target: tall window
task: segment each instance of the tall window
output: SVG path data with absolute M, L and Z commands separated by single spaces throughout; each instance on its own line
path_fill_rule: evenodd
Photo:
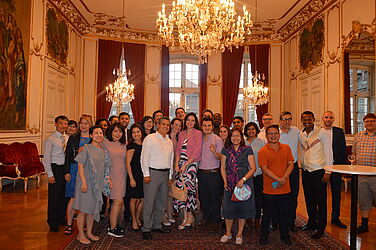
M 109 117 L 113 116 L 111 115 L 116 115 L 116 116 L 122 112 L 127 112 L 130 116 L 130 124 L 132 124 L 134 123 L 134 119 L 130 103 L 126 103 L 125 105 L 124 102 L 121 106 L 113 104 L 110 111 Z
M 169 114 L 170 118 L 175 117 L 175 110 L 177 107 L 181 107 L 185 108 L 186 112 L 195 112 L 197 115 L 199 111 L 199 66 L 198 64 L 183 62 L 178 62 L 176 63 L 171 63 L 169 66 Z
M 372 68 L 364 65 L 350 64 L 350 101 L 351 123 L 351 133 L 354 134 L 365 129 L 362 120 L 365 115 L 370 112 L 375 112 L 375 104 L 374 99 L 372 82 L 373 82 L 372 75 Z
M 244 59 L 241 69 L 241 74 L 239 86 L 238 103 L 236 107 L 235 115 L 233 116 L 241 116 L 245 119 L 244 120 L 246 123 L 250 121 L 256 122 L 258 125 L 256 110 L 248 105 L 242 104 L 243 96 L 243 88 L 248 86 L 248 82 L 251 82 L 252 76 L 251 65 L 249 61 L 249 57 L 248 53 L 245 53 L 243 57 Z

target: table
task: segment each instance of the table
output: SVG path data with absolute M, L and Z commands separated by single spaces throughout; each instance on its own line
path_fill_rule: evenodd
M 357 234 L 356 236 L 357 222 L 357 212 L 358 190 L 358 175 L 376 175 L 376 167 L 365 166 L 355 165 L 328 165 L 323 168 L 327 171 L 346 174 L 352 174 L 351 193 L 351 216 L 350 239 L 350 249 L 356 249 L 356 240 Z

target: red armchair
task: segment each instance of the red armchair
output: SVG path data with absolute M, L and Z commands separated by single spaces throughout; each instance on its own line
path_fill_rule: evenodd
M 9 144 L 0 144 L 0 182 L 3 179 L 7 179 L 14 180 L 14 184 L 15 186 L 15 181 L 19 179 L 24 180 L 24 191 L 27 192 L 27 185 L 29 179 L 37 179 L 37 186 L 40 187 L 40 175 L 44 173 L 44 168 L 42 163 L 41 163 L 37 148 L 35 143 L 27 142 L 22 144 L 17 142 Z M 0 192 L 2 189 L 1 182 L 0 184 Z

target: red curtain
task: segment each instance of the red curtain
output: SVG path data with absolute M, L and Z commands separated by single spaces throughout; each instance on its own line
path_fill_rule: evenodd
M 162 47 L 162 53 L 161 74 L 161 109 L 163 112 L 165 116 L 169 116 L 169 49 L 164 44 Z
M 269 52 L 270 46 L 271 45 L 268 44 L 264 45 L 253 45 L 249 46 L 251 67 L 252 73 L 253 74 L 254 74 L 256 70 L 258 73 L 263 73 L 265 76 L 264 86 L 267 87 L 269 86 L 269 79 L 268 75 L 269 67 Z M 258 122 L 261 128 L 262 126 L 262 115 L 268 112 L 268 103 L 263 105 L 258 105 L 256 110 Z M 270 94 L 270 90 L 269 88 L 269 92 Z
M 140 122 L 144 115 L 144 100 L 145 78 L 145 44 L 124 43 L 125 60 L 126 64 L 127 72 L 129 69 L 131 73 L 128 77 L 129 82 L 135 86 L 134 90 L 135 100 L 131 101 L 131 106 L 134 119 L 135 122 Z
M 231 53 L 227 48 L 222 54 L 222 85 L 223 107 L 223 124 L 230 126 L 235 112 L 238 99 L 240 78 L 241 71 L 241 67 L 243 59 L 244 47 L 240 46 L 239 49 L 233 48 Z
M 98 63 L 97 93 L 97 97 L 96 118 L 108 118 L 113 103 L 106 101 L 106 92 L 105 87 L 116 79 L 113 73 L 113 69 L 118 68 L 120 63 L 121 49 L 121 43 L 113 41 L 105 40 L 99 40 Z
M 349 53 L 345 52 L 344 55 L 344 100 L 345 124 L 345 133 L 347 134 L 351 134 L 351 119 L 350 100 L 350 74 L 349 69 L 350 71 L 349 58 Z
M 203 111 L 207 108 L 207 104 L 206 100 L 207 96 L 207 81 L 208 69 L 208 65 L 207 63 L 205 64 L 200 64 L 199 67 L 199 77 L 200 95 L 200 105 L 199 112 L 200 110 L 199 117 L 201 117 Z

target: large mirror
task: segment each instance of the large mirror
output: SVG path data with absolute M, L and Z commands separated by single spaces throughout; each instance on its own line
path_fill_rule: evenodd
M 364 130 L 362 119 L 366 113 L 375 113 L 376 84 L 375 51 L 375 34 L 365 31 L 363 27 L 360 32 L 356 33 L 353 29 L 353 36 L 351 40 L 347 45 L 344 52 L 345 94 L 345 133 L 353 135 L 360 131 Z

